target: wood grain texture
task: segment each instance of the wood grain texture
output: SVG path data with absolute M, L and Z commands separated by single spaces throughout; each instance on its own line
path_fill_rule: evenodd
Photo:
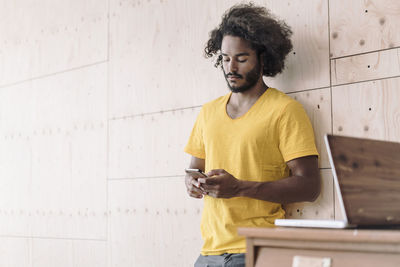
M 110 134 L 109 175 L 110 179 L 121 178 L 150 177 L 181 175 L 184 173 L 184 168 L 189 167 L 190 156 L 183 151 L 188 140 L 200 108 L 191 108 L 182 110 L 165 112 L 114 120 L 110 121 Z
M 278 227 L 274 228 L 239 228 L 238 233 L 243 236 L 271 240 L 314 241 L 323 241 L 349 243 L 357 242 L 361 244 L 366 243 L 388 244 L 397 245 L 400 241 L 400 232 L 396 230 L 383 230 L 351 229 L 319 229 L 305 228 Z M 394 246 L 394 249 L 400 250 L 399 247 Z M 257 245 L 257 241 L 253 244 Z
M 294 256 L 320 257 L 321 258 L 330 258 L 333 266 L 351 267 L 355 266 L 372 267 L 380 266 L 395 267 L 400 264 L 400 257 L 395 254 L 374 253 L 350 252 L 342 251 L 320 250 L 311 251 L 311 250 L 268 248 L 261 248 L 259 252 L 259 256 L 254 266 L 259 267 L 271 267 L 275 266 L 286 267 L 292 267 L 293 260 Z M 323 266 L 321 265 L 303 265 L 300 267 Z
M 218 25 L 222 13 L 235 1 L 197 1 L 183 2 L 178 0 L 164 1 L 123 1 L 111 0 L 110 5 L 111 16 L 110 25 L 111 38 L 110 49 L 110 116 L 115 117 L 200 105 L 228 92 L 227 86 L 221 70 L 214 68 L 212 60 L 204 59 L 204 47 L 207 40 L 209 31 Z
M 106 64 L 95 66 L 24 83 L 0 89 L 0 144 L 4 149 L 0 150 L 1 193 L 0 232 L 5 235 L 81 238 L 105 239 L 106 235 L 106 219 L 104 215 L 106 208 L 106 162 L 107 156 L 106 101 Z
M 317 200 L 313 202 L 305 202 L 290 204 L 284 206 L 286 213 L 286 218 L 297 219 L 334 219 L 333 194 L 333 178 L 332 173 L 330 169 L 321 170 L 321 180 L 322 184 L 321 189 L 321 193 Z
M 400 143 L 380 141 L 348 137 L 328 136 L 333 159 L 343 199 L 347 217 L 350 224 L 363 225 L 385 225 L 396 224 L 400 225 L 400 208 L 398 204 L 400 200 Z
M 318 151 L 320 155 L 319 166 L 322 168 L 329 168 L 330 166 L 326 148 L 324 141 L 324 135 L 332 132 L 331 119 L 331 103 L 330 88 L 323 88 L 325 89 L 314 90 L 296 93 L 288 94 L 293 98 L 301 103 L 305 109 L 310 120 L 313 126 L 316 144 Z
M 20 267 L 32 267 L 32 238 L 22 238 L 4 237 L 0 237 L 0 266 L 11 267 L 17 266 Z
M 0 16 L 2 20 L 0 24 L 0 41 L 1 45 L 0 54 L 0 86 L 71 69 L 107 60 L 107 0 L 93 1 L 82 1 L 78 0 L 62 1 L 42 0 L 39 5 L 36 0 L 16 0 L 14 1 L 0 1 Z
M 280 18 L 286 21 L 288 25 L 292 28 L 293 34 L 292 40 L 293 44 L 293 51 L 288 55 L 285 70 L 274 78 L 265 78 L 268 85 L 279 89 L 285 92 L 293 92 L 303 90 L 326 87 L 329 86 L 330 81 L 329 74 L 329 44 L 328 21 L 328 6 L 327 1 L 321 0 L 304 1 L 276 0 L 268 0 L 265 5 Z
M 343 0 L 333 0 L 329 1 L 330 19 L 330 38 L 331 56 L 333 58 L 395 47 L 400 46 L 400 33 L 398 30 L 400 26 L 399 13 L 400 15 L 400 2 L 396 0 L 372 0 L 368 1 L 360 0 L 349 1 Z
M 257 250 L 254 246 L 252 238 L 247 238 L 246 241 L 246 251 L 245 262 L 246 266 L 253 266 L 254 264 L 256 254 Z
M 109 250 L 110 266 L 190 266 L 194 263 L 199 254 L 202 243 L 200 236 L 200 215 L 203 204 L 202 200 L 191 198 L 187 195 L 183 177 L 170 178 L 135 179 L 116 181 L 110 181 L 109 188 Z
M 398 104 L 400 97 L 400 92 L 398 89 L 400 86 L 400 78 L 394 78 L 375 81 L 332 87 L 333 119 L 333 134 L 361 137 L 391 141 L 395 141 L 400 142 L 400 107 Z
M 104 241 L 78 240 L 47 239 L 34 239 L 32 241 L 32 262 L 30 266 L 35 267 L 49 266 L 68 267 L 82 266 L 89 267 L 107 267 L 107 263 L 106 259 L 107 255 L 106 251 L 107 247 L 107 243 Z
M 400 49 L 391 49 L 378 52 L 370 53 L 361 55 L 335 59 L 331 61 L 332 84 L 337 85 L 362 81 L 378 79 L 396 76 L 400 75 Z
M 319 257 L 326 257 L 332 259 L 333 266 L 354 266 L 354 264 L 362 266 L 378 266 L 382 264 L 385 266 L 397 266 L 400 261 L 399 251 L 400 237 L 400 232 L 393 230 L 372 230 L 330 229 L 294 228 L 278 227 L 276 228 L 241 228 L 238 230 L 239 234 L 245 236 L 247 240 L 251 240 L 250 244 L 254 246 L 254 250 L 258 251 L 254 266 L 292 266 L 294 256 Z

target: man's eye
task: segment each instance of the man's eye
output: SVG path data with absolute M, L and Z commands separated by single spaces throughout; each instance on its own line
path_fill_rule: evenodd
M 247 60 L 247 58 L 239 58 L 237 61 L 241 63 L 248 61 Z
M 224 63 L 225 62 L 227 62 L 231 59 L 227 58 L 223 58 Z

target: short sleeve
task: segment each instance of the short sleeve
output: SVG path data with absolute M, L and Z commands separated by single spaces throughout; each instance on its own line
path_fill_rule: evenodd
M 313 155 L 318 155 L 318 152 L 316 148 L 313 129 L 310 121 L 302 105 L 296 101 L 292 101 L 284 109 L 278 124 L 279 140 L 279 148 L 285 162 L 289 161 L 296 158 Z
M 193 156 L 198 158 L 205 159 L 205 149 L 203 136 L 204 124 L 204 117 L 203 115 L 204 111 L 202 107 L 193 128 L 187 144 L 184 149 L 185 152 L 192 155 Z

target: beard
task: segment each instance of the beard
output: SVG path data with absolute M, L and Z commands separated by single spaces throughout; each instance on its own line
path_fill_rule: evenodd
M 235 86 L 230 84 L 228 78 L 230 76 L 236 76 L 242 79 L 243 79 L 243 76 L 235 72 L 232 72 L 227 74 L 226 75 L 225 70 L 223 70 L 226 81 L 229 88 L 233 93 L 239 93 L 244 92 L 252 88 L 258 81 L 261 75 L 261 64 L 258 62 L 254 68 L 245 74 L 245 82 L 243 85 L 239 86 Z

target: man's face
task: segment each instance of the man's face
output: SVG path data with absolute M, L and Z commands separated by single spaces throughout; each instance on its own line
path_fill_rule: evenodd
M 260 63 L 256 51 L 252 49 L 248 41 L 238 37 L 227 35 L 222 39 L 221 52 L 223 64 L 223 71 L 229 88 L 234 93 L 247 91 L 252 88 L 259 80 L 262 76 L 261 64 Z

